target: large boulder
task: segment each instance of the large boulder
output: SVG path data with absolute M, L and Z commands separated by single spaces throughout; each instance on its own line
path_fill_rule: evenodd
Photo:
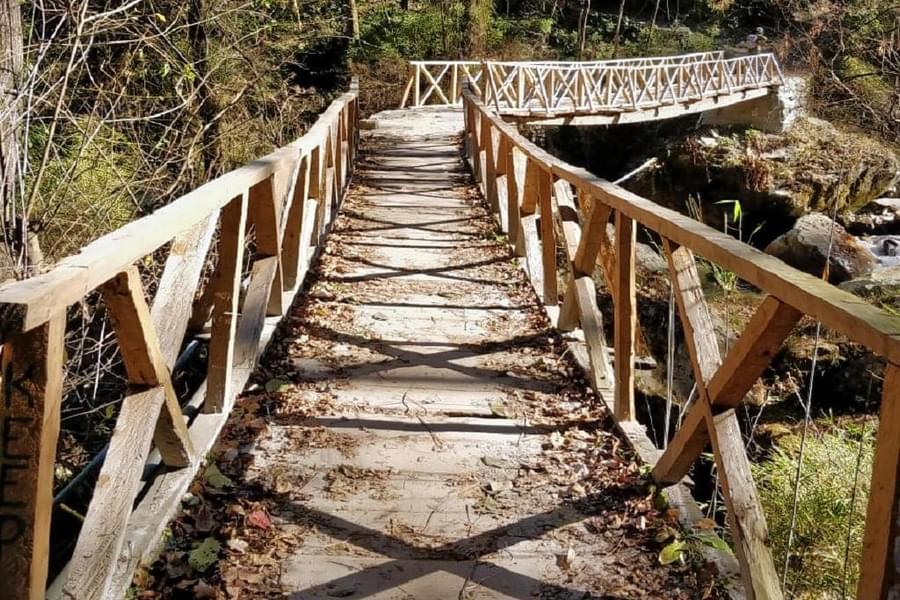
M 886 306 L 895 310 L 900 310 L 900 266 L 893 266 L 874 270 L 868 275 L 850 280 L 840 284 L 841 288 L 855 294 L 881 306 Z
M 861 243 L 836 222 L 832 231 L 832 219 L 822 213 L 811 213 L 798 219 L 791 230 L 777 238 L 766 247 L 766 252 L 783 260 L 793 266 L 814 275 L 821 276 L 825 269 L 830 243 L 829 280 L 834 283 L 838 283 L 870 274 L 877 264 L 875 256 Z

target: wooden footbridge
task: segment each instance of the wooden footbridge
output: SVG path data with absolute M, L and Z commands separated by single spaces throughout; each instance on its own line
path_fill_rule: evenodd
M 654 58 L 641 58 L 585 62 L 425 61 L 413 61 L 401 106 L 462 105 L 462 83 L 469 77 L 479 86 L 482 98 L 506 120 L 532 123 L 581 125 L 622 123 L 660 119 L 715 110 L 764 98 L 783 83 L 782 73 L 774 55 L 766 53 L 727 58 L 722 51 Z
M 201 531 L 214 538 L 213 564 L 185 578 L 199 598 L 212 586 L 243 597 L 349 598 L 702 598 L 719 585 L 734 597 L 783 597 L 735 411 L 797 322 L 807 315 L 885 358 L 886 367 L 858 598 L 888 598 L 900 593 L 898 530 L 900 441 L 900 320 L 746 244 L 552 157 L 522 137 L 474 87 L 462 89 L 462 109 L 422 107 L 376 114 L 361 141 L 357 88 L 351 88 L 297 141 L 214 181 L 91 244 L 42 275 L 1 286 L 3 392 L 0 461 L 0 573 L 4 598 L 119 598 L 128 590 L 136 567 L 147 564 L 180 533 Z M 109 313 L 129 385 L 68 565 L 50 573 L 51 529 L 61 513 L 54 503 L 55 457 L 64 397 L 67 317 L 81 302 L 99 300 Z M 653 232 L 664 247 L 699 394 L 665 452 L 655 450 L 636 421 L 634 389 L 637 318 L 635 250 L 638 226 Z M 677 519 L 686 532 L 710 533 L 681 482 L 705 447 L 712 446 L 727 508 L 727 533 L 734 555 L 707 547 L 708 567 L 659 563 L 658 554 Z M 721 353 L 701 288 L 695 254 L 728 269 L 766 295 L 737 341 Z M 183 348 L 198 341 L 206 347 L 205 377 L 199 387 L 176 390 L 172 383 Z M 652 478 L 667 489 L 668 508 L 655 505 L 639 464 L 652 465 Z M 148 303 L 147 257 L 164 255 L 165 266 Z M 176 562 L 201 547 L 189 544 L 154 573 L 182 572 Z M 598 309 L 596 279 L 613 299 L 610 315 Z M 253 530 L 269 537 L 249 542 L 234 537 Z M 665 61 L 647 61 L 648 69 L 670 69 Z

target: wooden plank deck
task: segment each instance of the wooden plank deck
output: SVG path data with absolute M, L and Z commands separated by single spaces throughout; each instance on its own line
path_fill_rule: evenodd
M 709 598 L 714 573 L 688 565 L 660 566 L 658 556 L 676 516 L 656 507 L 627 443 L 615 434 L 602 407 L 547 318 L 530 284 L 500 236 L 460 157 L 461 111 L 419 109 L 381 113 L 366 136 L 355 179 L 306 295 L 290 309 L 250 386 L 240 399 L 211 458 L 231 483 L 219 486 L 208 473 L 191 488 L 195 495 L 172 526 L 171 546 L 140 584 L 167 593 L 181 580 L 217 587 L 234 597 L 434 599 L 465 598 Z M 172 564 L 183 564 L 187 551 L 209 535 L 222 543 L 217 562 L 206 571 L 172 578 Z

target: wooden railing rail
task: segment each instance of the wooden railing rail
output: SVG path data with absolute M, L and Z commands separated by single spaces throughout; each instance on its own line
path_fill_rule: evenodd
M 358 140 L 358 86 L 354 80 L 349 92 L 336 99 L 304 136 L 275 152 L 203 185 L 153 213 L 104 236 L 42 275 L 0 286 L 0 322 L 3 402 L 0 415 L 3 424 L 0 460 L 0 578 L 4 583 L 3 597 L 13 600 L 46 597 L 55 454 L 62 400 L 64 343 L 67 309 L 95 290 L 99 290 L 116 334 L 129 385 L 70 563 L 48 594 L 82 600 L 123 597 L 136 563 L 156 548 L 161 533 L 218 434 L 280 316 L 296 292 L 345 192 L 355 160 Z M 186 337 L 209 328 L 208 376 L 184 411 L 171 382 L 171 369 Z M 136 263 L 170 243 L 163 273 L 152 303 L 148 304 Z M 143 499 L 134 506 L 152 447 L 168 469 L 149 482 Z M 246 292 L 241 299 L 246 233 L 252 229 L 255 242 Z M 217 231 L 217 263 L 210 281 L 198 296 L 202 272 Z M 187 408 L 195 410 L 190 423 Z
M 476 82 L 486 101 L 493 102 L 500 113 L 506 115 L 559 112 L 592 114 L 628 110 L 643 110 L 665 105 L 690 103 L 705 98 L 780 85 L 783 77 L 773 54 L 758 54 L 726 59 L 723 51 L 667 56 L 595 61 L 410 61 L 410 75 L 399 107 L 440 106 L 460 106 L 462 101 L 462 84 L 469 77 Z
M 859 599 L 885 598 L 897 593 L 900 574 L 897 515 L 900 456 L 900 319 L 820 279 L 800 271 L 732 237 L 555 158 L 523 137 L 480 97 L 477 87 L 469 84 L 464 91 L 465 143 L 475 176 L 516 254 L 522 258 L 536 291 L 548 307 L 558 305 L 556 245 L 566 252 L 569 273 L 557 319 L 560 330 L 582 327 L 588 351 L 589 377 L 621 425 L 635 420 L 633 382 L 636 321 L 635 230 L 639 224 L 660 236 L 663 245 L 700 398 L 687 411 L 680 429 L 653 467 L 653 477 L 664 486 L 679 482 L 709 442 L 712 446 L 728 513 L 729 528 L 747 596 L 759 599 L 783 598 L 770 550 L 766 523 L 757 496 L 735 410 L 768 365 L 794 325 L 805 314 L 887 359 L 858 593 Z M 724 267 L 766 295 L 737 341 L 724 356 L 720 352 L 696 266 L 695 254 Z M 605 340 L 593 276 L 597 264 L 613 301 L 613 353 Z M 606 232 L 609 220 L 616 226 L 613 241 Z
M 419 107 L 428 105 L 457 106 L 461 105 L 461 100 L 462 83 L 470 78 L 477 82 L 481 80 L 483 72 L 482 63 L 478 61 L 409 61 L 411 72 L 401 101 L 400 108 Z
M 700 54 L 664 59 L 641 59 L 630 63 L 626 61 L 608 61 L 589 63 L 486 62 L 484 67 L 488 74 L 484 97 L 503 115 L 533 114 L 538 113 L 593 114 L 632 110 L 645 110 L 667 105 L 692 103 L 702 99 L 780 85 L 784 81 L 777 60 L 773 54 L 758 54 L 726 59 L 722 54 Z

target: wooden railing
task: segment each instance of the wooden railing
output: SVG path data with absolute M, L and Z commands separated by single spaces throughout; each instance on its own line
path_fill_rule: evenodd
M 334 102 L 304 136 L 267 156 L 205 184 L 168 205 L 101 238 L 39 277 L 0 285 L 0 321 L 3 395 L 0 458 L 0 573 L 4 599 L 44 598 L 48 573 L 49 531 L 53 499 L 54 463 L 60 421 L 67 308 L 99 289 L 117 338 L 129 385 L 70 563 L 55 585 L 55 594 L 80 600 L 122 597 L 136 563 L 157 546 L 161 534 L 226 419 L 282 313 L 301 284 L 310 262 L 339 206 L 355 160 L 358 136 L 358 95 L 355 81 L 350 91 Z M 171 382 L 171 369 L 185 338 L 203 330 L 208 322 L 208 368 L 205 381 L 183 411 Z M 168 244 L 168 258 L 153 301 L 148 304 L 136 264 Z M 134 506 L 152 447 L 167 469 L 147 483 L 141 501 Z M 218 259 L 210 280 L 200 291 L 201 273 L 215 237 Z M 252 231 L 254 249 L 244 294 L 245 241 Z
M 410 61 L 411 72 L 400 107 L 439 106 L 459 106 L 462 101 L 462 83 L 469 78 L 475 81 L 485 99 L 504 115 L 541 113 L 552 114 L 556 112 L 592 114 L 632 110 L 643 110 L 673 104 L 685 104 L 708 98 L 779 85 L 783 82 L 780 68 L 773 54 L 762 54 L 726 59 L 722 51 L 671 56 L 583 62 L 549 61 Z
M 477 82 L 481 80 L 483 73 L 482 64 L 477 61 L 409 61 L 411 72 L 399 108 L 416 107 L 431 105 L 448 106 L 461 104 L 462 83 L 469 78 Z
M 730 532 L 747 596 L 759 599 L 783 598 L 770 550 L 768 534 L 735 411 L 799 319 L 805 314 L 887 359 L 864 542 L 858 597 L 865 600 L 892 597 L 900 592 L 900 547 L 898 543 L 898 472 L 900 453 L 900 320 L 864 301 L 721 232 L 563 162 L 530 143 L 480 99 L 474 85 L 464 91 L 466 147 L 477 180 L 517 255 L 523 258 L 532 283 L 547 306 L 557 306 L 562 291 L 562 304 L 558 311 L 558 327 L 566 331 L 581 326 L 587 346 L 590 378 L 621 426 L 634 423 L 634 355 L 637 321 L 635 266 L 636 227 L 642 226 L 659 236 L 664 248 L 699 395 L 673 439 L 655 462 L 652 476 L 663 485 L 679 483 L 710 442 L 728 512 Z M 766 294 L 738 340 L 723 357 L 720 351 L 698 273 L 695 254 L 718 264 Z M 613 301 L 613 349 L 607 347 L 593 277 L 597 264 Z M 557 245 L 565 251 L 569 275 L 567 283 L 558 290 Z M 606 226 L 611 219 L 616 229 L 611 240 Z
M 631 62 L 617 61 L 590 63 L 558 63 L 486 62 L 488 86 L 482 88 L 486 101 L 494 103 L 496 109 L 504 115 L 541 113 L 590 114 L 645 110 L 667 105 L 691 103 L 703 99 L 780 85 L 783 77 L 773 54 L 759 54 L 727 59 L 719 54 L 701 54 Z

